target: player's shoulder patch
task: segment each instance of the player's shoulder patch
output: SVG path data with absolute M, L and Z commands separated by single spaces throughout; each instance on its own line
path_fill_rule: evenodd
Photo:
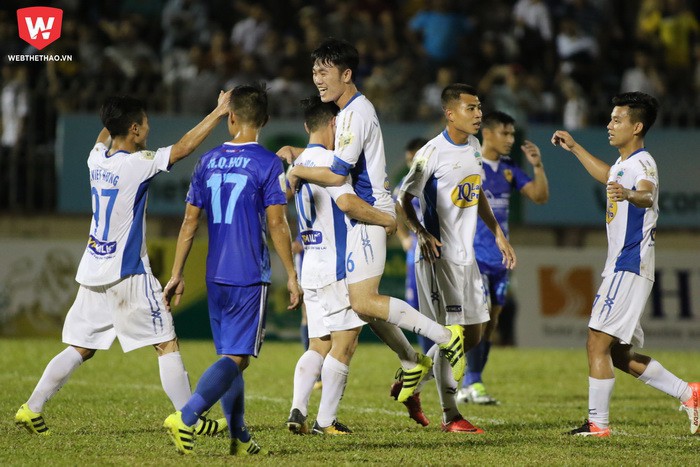
M 150 161 L 154 160 L 156 152 L 155 151 L 147 150 L 142 150 L 144 151 L 140 151 L 139 156 L 141 159 Z
M 278 177 L 279 185 L 280 183 L 280 188 L 283 193 L 286 192 L 288 186 L 287 185 L 287 181 L 286 176 L 284 172 L 281 172 Z
M 413 164 L 417 173 L 422 173 L 431 157 L 436 153 L 437 149 L 434 144 L 428 143 L 419 150 L 416 154 L 414 158 Z

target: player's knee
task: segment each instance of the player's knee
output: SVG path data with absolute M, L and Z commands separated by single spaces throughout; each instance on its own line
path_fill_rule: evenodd
M 74 349 L 81 355 L 83 362 L 84 362 L 92 358 L 96 352 L 96 350 L 94 349 L 88 349 L 80 347 L 77 347 L 73 346 Z
M 154 345 L 154 346 L 159 356 L 162 356 L 174 352 L 179 351 L 179 346 L 177 338 L 166 342 L 164 342 Z

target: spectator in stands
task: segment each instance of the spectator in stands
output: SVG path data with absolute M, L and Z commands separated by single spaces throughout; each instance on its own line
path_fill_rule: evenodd
M 658 99 L 664 96 L 665 92 L 665 86 L 661 74 L 657 68 L 651 55 L 648 49 L 640 47 L 634 52 L 634 66 L 625 70 L 623 74 L 620 89 L 620 93 L 636 91 L 642 92 L 650 95 Z

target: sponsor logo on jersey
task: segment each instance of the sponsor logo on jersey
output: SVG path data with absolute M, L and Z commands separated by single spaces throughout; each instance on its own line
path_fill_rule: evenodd
M 615 218 L 617 211 L 617 202 L 611 200 L 608 195 L 606 206 L 607 206 L 606 211 L 606 223 L 610 223 Z
M 281 187 L 282 192 L 286 192 L 287 188 L 287 183 L 286 178 L 284 172 L 278 176 L 278 180 L 280 184 L 280 189 Z
M 445 308 L 447 313 L 461 313 L 462 311 L 462 306 L 460 305 L 447 305 Z
M 99 256 L 104 256 L 113 255 L 117 249 L 117 245 L 116 241 L 110 242 L 105 242 L 101 241 L 94 237 L 95 236 L 89 235 L 88 248 L 95 254 Z
M 460 208 L 465 208 L 474 206 L 478 203 L 481 184 L 481 177 L 477 174 L 472 174 L 461 181 L 451 192 L 451 198 L 454 205 Z
M 317 245 L 323 242 L 323 237 L 322 232 L 318 231 L 310 230 L 306 230 L 308 231 L 301 232 L 301 238 L 304 245 Z
M 140 152 L 140 155 L 141 159 L 150 161 L 154 160 L 155 156 L 155 151 L 145 150 Z

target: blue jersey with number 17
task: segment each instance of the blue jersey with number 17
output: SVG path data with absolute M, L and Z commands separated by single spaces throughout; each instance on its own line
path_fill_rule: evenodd
M 271 205 L 286 204 L 285 192 L 286 182 L 282 164 L 278 157 L 257 143 L 234 144 L 227 142 L 203 155 L 194 170 L 186 200 L 190 204 L 205 210 L 207 214 L 209 242 L 206 270 L 206 280 L 218 283 L 239 286 L 270 282 L 270 260 L 266 240 L 267 230 L 265 209 Z

